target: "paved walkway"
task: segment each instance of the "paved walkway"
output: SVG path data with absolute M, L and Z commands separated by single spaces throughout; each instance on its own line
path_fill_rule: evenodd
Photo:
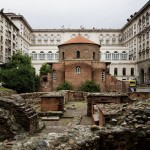
M 65 131 L 68 127 L 68 124 L 74 120 L 72 119 L 76 116 L 80 117 L 80 115 L 82 119 L 81 120 L 80 125 L 93 125 L 94 123 L 92 118 L 87 116 L 86 113 L 87 115 L 87 106 L 86 102 L 80 101 L 82 102 L 69 102 L 65 105 L 66 111 L 64 113 L 63 118 L 62 118 L 58 121 L 44 121 L 44 122 L 46 126 L 46 128 L 41 132 L 46 133 L 53 132 L 57 133 L 61 133 Z

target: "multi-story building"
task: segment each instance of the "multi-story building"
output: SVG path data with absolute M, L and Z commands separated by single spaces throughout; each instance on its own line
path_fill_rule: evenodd
M 122 39 L 123 37 L 122 44 L 125 46 L 130 48 L 129 55 L 129 60 L 134 60 L 136 63 L 137 72 L 136 72 L 139 83 L 143 84 L 144 83 L 149 84 L 150 82 L 150 37 L 149 39 L 150 33 L 150 1 L 149 1 L 137 12 L 136 12 L 132 15 L 131 15 L 129 19 L 127 19 L 128 22 L 126 23 L 122 29 Z
M 20 51 L 25 54 L 29 54 L 29 48 L 31 44 L 31 39 L 32 29 L 26 20 L 22 15 L 16 15 L 13 13 L 5 13 L 5 15 L 7 15 L 12 22 L 16 25 L 19 30 L 18 37 L 18 46 Z
M 18 34 L 19 30 L 16 26 L 3 12 L 2 10 L 0 13 L 0 63 L 4 63 L 8 62 L 10 58 L 18 49 Z
M 150 32 L 150 1 L 149 1 L 137 12 L 136 12 L 127 19 L 128 22 L 120 29 L 83 29 L 85 28 L 77 29 L 63 29 L 65 28 L 57 29 L 32 29 L 29 24 L 22 15 L 16 15 L 13 13 L 7 13 L 2 15 L 7 16 L 12 23 L 16 25 L 16 30 L 18 27 L 19 31 L 18 33 L 17 40 L 18 50 L 20 50 L 24 53 L 29 54 L 32 58 L 32 63 L 38 74 L 40 68 L 43 63 L 53 63 L 58 62 L 59 59 L 58 46 L 68 40 L 80 34 L 80 35 L 93 41 L 96 43 L 101 45 L 100 52 L 100 62 L 111 62 L 110 67 L 109 65 L 110 74 L 116 77 L 121 80 L 127 80 L 136 78 L 139 83 L 148 83 L 150 79 L 150 57 L 149 46 L 150 40 L 149 36 Z M 4 58 L 2 61 L 6 62 Z

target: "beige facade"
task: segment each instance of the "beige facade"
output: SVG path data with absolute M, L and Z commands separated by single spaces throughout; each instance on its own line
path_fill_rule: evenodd
M 17 51 L 18 47 L 18 34 L 19 30 L 11 20 L 1 11 L 0 14 L 0 64 L 8 62 L 11 56 Z
M 60 29 L 32 29 L 24 17 L 20 15 L 16 15 L 12 13 L 5 13 L 9 18 L 16 26 L 19 30 L 19 33 L 17 37 L 17 45 L 18 45 L 17 49 L 21 50 L 24 53 L 29 54 L 32 58 L 32 63 L 35 68 L 38 74 L 40 68 L 43 63 L 54 63 L 58 62 L 59 58 L 59 53 L 58 46 L 68 40 L 80 34 L 81 36 L 93 41 L 96 43 L 101 45 L 100 60 L 102 62 L 111 62 L 110 69 L 110 74 L 116 77 L 120 80 L 127 80 L 136 78 L 140 83 L 147 83 L 150 78 L 149 71 L 150 51 L 149 53 L 150 40 L 149 35 L 150 37 L 150 1 L 148 1 L 141 9 L 132 15 L 127 19 L 127 23 L 120 29 Z M 141 67 L 144 61 L 145 68 Z M 2 62 L 7 62 L 3 57 Z M 2 51 L 5 51 L 4 47 Z

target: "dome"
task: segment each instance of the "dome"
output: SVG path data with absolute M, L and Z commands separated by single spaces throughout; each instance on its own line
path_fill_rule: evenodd
M 92 44 L 99 45 L 100 47 L 100 45 L 95 43 L 92 41 L 88 39 L 83 37 L 84 36 L 79 35 L 69 40 L 62 44 L 61 45 L 75 44 Z M 60 45 L 59 44 L 59 46 L 60 46 Z

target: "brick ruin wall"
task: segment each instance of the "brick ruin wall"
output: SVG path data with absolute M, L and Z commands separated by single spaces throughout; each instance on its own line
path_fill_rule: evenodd
M 1 96 L 0 101 L 0 108 L 8 111 L 11 115 L 13 115 L 14 118 L 16 123 L 20 125 L 24 130 L 28 132 L 33 133 L 37 132 L 39 129 L 39 119 L 37 114 L 34 109 L 30 107 L 30 106 L 23 102 L 17 102 L 17 100 L 8 98 L 2 98 Z M 4 130 L 7 125 L 7 121 L 5 117 L 1 116 L 0 123 L 1 129 L 3 128 Z M 6 135 L 9 133 L 1 131 L 4 135 L 3 134 L 4 138 L 6 133 Z M 9 136 L 11 136 L 10 133 Z

